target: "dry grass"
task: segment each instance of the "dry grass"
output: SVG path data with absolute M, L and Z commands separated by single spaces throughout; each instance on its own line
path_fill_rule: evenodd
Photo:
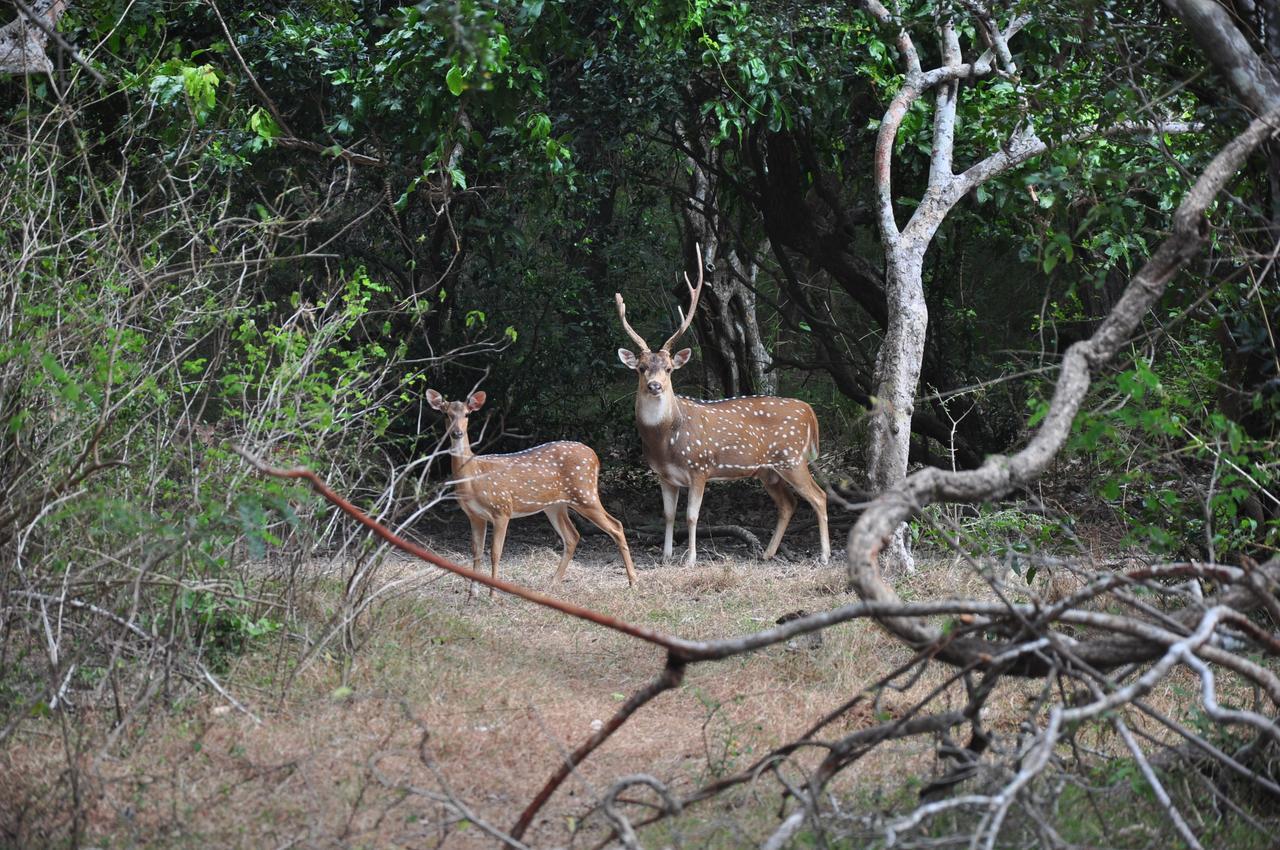
M 467 600 L 464 583 L 417 564 L 391 559 L 380 568 L 379 581 L 397 584 L 359 623 L 362 643 L 349 661 L 323 653 L 299 673 L 283 701 L 270 695 L 279 677 L 277 658 L 264 652 L 243 658 L 229 676 L 263 722 L 259 726 L 212 695 L 161 717 L 107 756 L 84 756 L 94 808 L 89 837 L 116 846 L 420 846 L 440 839 L 448 819 L 438 804 L 410 789 L 449 790 L 486 820 L 507 829 L 568 748 L 576 746 L 630 694 L 659 672 L 663 656 L 645 644 L 510 598 Z M 618 776 L 645 771 L 683 792 L 745 766 L 911 657 L 903 647 L 867 621 L 830 628 L 818 647 L 782 647 L 691 669 L 683 685 L 646 707 L 560 790 L 527 837 L 536 846 L 565 846 L 599 794 Z M 654 565 L 653 551 L 637 549 L 640 583 L 632 591 L 607 537 L 586 536 L 559 596 L 624 619 L 688 637 L 723 636 L 768 627 L 787 612 L 820 610 L 844 602 L 842 573 L 806 561 L 768 563 L 715 553 L 710 540 L 696 569 Z M 37 725 L 3 755 L 1 827 L 24 822 L 23 833 L 34 842 L 58 827 L 45 793 L 63 767 L 53 721 Z M 841 778 L 832 789 L 850 797 L 901 786 L 935 769 L 928 741 L 883 746 Z M 504 576 L 533 587 L 547 586 L 559 554 L 535 529 L 515 530 L 502 566 Z M 983 581 L 957 562 L 928 564 L 900 585 L 904 597 L 986 596 Z M 752 820 L 733 808 L 748 799 L 747 791 L 697 809 L 680 826 L 733 847 Z M 907 690 L 842 718 L 831 734 L 875 724 L 877 714 L 900 714 L 947 673 L 937 668 Z M 985 720 L 993 728 L 1018 721 L 1028 692 L 1014 686 L 992 703 Z M 492 846 L 474 826 L 448 832 L 447 847 Z M 316 583 L 316 609 L 334 605 L 342 583 L 335 579 Z M 464 559 L 458 528 L 441 554 Z M 959 690 L 943 699 L 959 706 Z

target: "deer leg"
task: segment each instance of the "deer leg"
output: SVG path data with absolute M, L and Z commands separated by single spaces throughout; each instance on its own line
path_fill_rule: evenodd
M 679 492 L 679 488 L 660 479 L 660 486 L 662 491 L 663 507 L 663 513 L 665 524 L 665 531 L 663 551 L 663 559 L 664 563 L 670 562 L 673 556 L 673 532 Z
M 693 566 L 696 561 L 696 529 L 702 500 L 706 483 L 705 479 L 691 476 L 686 509 L 686 514 L 688 533 L 688 542 L 685 566 Z
M 468 514 L 471 530 L 472 570 L 479 573 L 487 528 L 487 522 L 481 517 Z M 467 597 L 470 601 L 474 591 L 474 582 L 469 581 Z
M 580 535 L 569 516 L 567 506 L 561 504 L 549 507 L 545 511 L 553 526 L 562 540 L 564 545 L 561 561 L 553 579 L 553 583 L 558 583 L 562 580 L 567 567 L 572 558 L 580 539 Z
M 493 520 L 493 536 L 491 544 L 491 557 L 492 577 L 497 580 L 498 574 L 498 567 L 501 556 L 510 517 L 498 513 Z M 490 598 L 494 596 L 494 589 L 491 585 L 490 592 Z
M 623 526 L 620 522 L 606 511 L 599 503 L 592 506 L 575 505 L 573 510 L 592 522 L 612 537 L 618 548 L 623 559 L 630 587 L 635 585 L 636 577 Z
M 821 547 L 820 563 L 824 565 L 829 563 L 831 551 L 828 529 L 827 498 L 825 490 L 816 483 L 806 465 L 802 464 L 790 469 L 778 471 L 813 508 L 817 516 Z
M 761 475 L 761 482 L 777 507 L 778 517 L 773 535 L 763 555 L 764 560 L 771 559 L 776 555 L 782 539 L 796 508 L 797 501 L 791 490 L 778 473 L 770 470 Z

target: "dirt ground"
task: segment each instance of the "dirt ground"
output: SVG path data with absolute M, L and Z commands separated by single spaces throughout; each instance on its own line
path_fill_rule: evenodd
M 303 642 L 250 653 L 224 673 L 246 711 L 207 691 L 176 707 L 106 753 L 91 749 L 80 756 L 86 782 L 79 792 L 94 804 L 88 839 L 103 847 L 495 847 L 477 822 L 508 829 L 563 757 L 661 669 L 663 657 L 655 647 L 509 597 L 467 599 L 465 582 L 433 568 L 391 556 L 377 569 L 377 598 L 358 622 L 354 652 L 323 650 L 295 667 Z M 745 767 L 911 657 L 907 650 L 868 621 L 829 628 L 817 646 L 793 644 L 691 669 L 682 685 L 645 707 L 561 787 L 525 837 L 534 847 L 593 846 L 604 833 L 604 820 L 590 805 L 619 776 L 645 772 L 682 794 Z M 811 515 L 802 506 L 783 559 L 756 560 L 737 537 L 701 536 L 699 562 L 695 568 L 660 564 L 657 545 L 632 542 L 640 581 L 630 590 L 613 543 L 603 535 L 586 535 L 557 596 L 628 621 L 689 638 L 721 637 L 767 628 L 788 612 L 821 610 L 851 601 L 841 568 L 816 565 L 817 530 L 800 526 Z M 64 763 L 58 726 L 38 722 L 0 757 L 0 824 L 38 844 L 61 828 L 48 791 Z M 733 847 L 762 840 L 777 821 L 778 788 L 762 783 L 695 808 L 673 824 L 688 845 Z M 928 740 L 882 746 L 832 787 L 844 799 L 867 801 L 894 794 L 936 771 Z M 501 575 L 535 589 L 549 589 L 560 545 L 544 517 L 513 522 Z M 925 558 L 918 572 L 897 582 L 904 599 L 986 594 L 982 581 L 961 564 Z M 863 706 L 829 728 L 829 738 L 893 717 L 944 678 L 939 668 L 875 706 Z M 338 605 L 349 564 L 317 564 L 302 622 L 322 623 Z M 712 525 L 729 506 L 761 525 L 772 525 L 758 494 L 726 487 L 710 493 L 703 522 Z M 467 563 L 467 526 L 450 515 L 418 536 L 442 554 Z M 1015 688 L 994 703 L 988 723 L 1012 722 L 1025 697 Z M 465 803 L 477 823 L 460 823 L 440 805 L 443 798 Z M 834 510 L 836 564 L 852 519 Z M 613 506 L 631 528 L 643 519 Z M 279 684 L 289 675 L 293 682 L 282 699 Z M 962 704 L 958 690 L 943 701 Z

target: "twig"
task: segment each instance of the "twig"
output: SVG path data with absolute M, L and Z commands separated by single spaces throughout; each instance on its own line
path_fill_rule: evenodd
M 683 678 L 686 663 L 673 653 L 669 653 L 662 673 L 653 681 L 632 695 L 606 723 L 572 753 L 549 779 L 522 813 L 510 832 L 517 839 L 522 838 L 538 812 L 575 768 L 602 744 L 638 710 L 660 694 L 679 685 Z
M 107 80 L 101 73 L 90 65 L 78 52 L 75 47 L 68 42 L 46 21 L 22 0 L 11 0 L 18 12 L 45 35 L 49 38 L 75 62 L 100 84 L 106 84 Z M 60 6 L 65 9 L 66 3 L 61 0 L 57 0 L 50 8 L 50 11 L 58 10 Z
M 197 665 L 200 672 L 205 679 L 212 685 L 214 689 L 230 703 L 236 709 L 250 718 L 257 725 L 261 725 L 262 721 L 250 710 L 241 703 L 222 686 L 205 666 L 202 663 Z
M 630 786 L 645 785 L 651 788 L 664 802 L 666 814 L 677 815 L 681 812 L 680 802 L 670 791 L 666 785 L 648 774 L 636 774 L 623 777 L 615 781 L 603 797 L 601 805 L 606 818 L 614 825 L 615 833 L 626 850 L 641 850 L 636 834 L 628 819 L 616 807 L 618 794 Z
M 217 19 L 227 40 L 228 47 L 232 51 L 251 84 L 266 105 L 272 116 L 283 132 L 281 136 L 274 139 L 274 143 L 282 147 L 306 150 L 315 153 L 334 156 L 355 164 L 377 167 L 387 167 L 386 161 L 349 151 L 338 145 L 327 147 L 312 141 L 297 138 L 274 101 L 263 88 L 236 46 L 234 37 L 214 0 L 208 0 L 209 5 Z
M 1117 716 L 1112 718 L 1112 725 L 1120 735 L 1139 767 L 1149 786 L 1153 791 L 1158 801 L 1182 838 L 1194 850 L 1203 850 L 1202 846 L 1190 829 L 1154 772 L 1140 747 L 1122 718 Z

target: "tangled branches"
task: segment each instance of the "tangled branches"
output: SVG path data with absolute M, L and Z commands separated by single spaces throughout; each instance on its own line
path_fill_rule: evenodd
M 495 579 L 444 559 L 380 526 L 305 470 L 277 470 L 257 463 L 265 474 L 308 479 L 317 491 L 393 545 L 467 579 L 493 586 L 554 610 L 662 647 L 668 655 L 663 671 L 630 697 L 611 719 L 564 759 L 503 839 L 522 842 L 535 817 L 568 776 L 637 713 L 660 694 L 679 685 L 688 666 L 728 659 L 854 619 L 898 620 L 951 614 L 950 623 L 907 664 L 813 725 L 803 736 L 769 753 L 747 769 L 678 798 L 668 788 L 650 783 L 667 802 L 657 813 L 635 823 L 618 813 L 616 788 L 601 805 L 623 846 L 638 846 L 634 828 L 670 818 L 741 785 L 772 775 L 797 809 L 784 818 L 770 843 L 781 847 L 803 825 L 816 830 L 841 829 L 827 801 L 829 782 L 889 741 L 924 736 L 941 740 L 940 756 L 956 765 L 923 791 L 928 798 L 966 782 L 995 787 L 992 791 L 963 794 L 925 803 L 899 817 L 862 825 L 859 833 L 899 844 L 941 816 L 975 812 L 978 820 L 964 828 L 980 846 L 994 847 L 1012 810 L 1019 806 L 1050 844 L 1061 844 L 1041 807 L 1050 796 L 1037 793 L 1064 747 L 1077 750 L 1094 746 L 1081 740 L 1094 734 L 1091 722 L 1102 719 L 1115 729 L 1182 836 L 1195 840 L 1123 716 L 1131 711 L 1149 718 L 1246 782 L 1273 795 L 1280 789 L 1264 768 L 1246 765 L 1200 734 L 1150 708 L 1143 699 L 1184 665 L 1199 677 L 1202 710 L 1228 738 L 1242 727 L 1261 754 L 1280 742 L 1280 729 L 1270 716 L 1280 704 L 1280 681 L 1266 666 L 1246 657 L 1245 648 L 1280 656 L 1280 641 L 1249 618 L 1254 611 L 1272 606 L 1280 573 L 1280 557 L 1249 571 L 1216 565 L 1182 564 L 1104 575 L 1057 604 L 1011 601 L 1008 586 L 998 586 L 996 599 L 958 599 L 933 602 L 865 601 L 798 618 L 768 630 L 720 640 L 694 641 L 653 631 Z M 980 635 L 1008 635 L 1006 648 L 996 653 L 974 651 L 956 672 L 923 695 L 897 719 L 831 739 L 817 736 L 834 721 L 887 687 L 902 689 L 940 659 L 954 658 Z M 1000 732 L 988 728 L 983 717 L 1002 680 L 1010 676 L 1040 678 L 1044 683 L 1023 720 Z M 1220 665 L 1266 694 L 1271 709 L 1224 708 L 1215 675 L 1207 662 Z M 1147 612 L 1165 609 L 1154 622 L 1082 608 L 1119 590 L 1149 592 L 1155 601 L 1142 604 Z M 1220 591 L 1204 599 L 1193 598 L 1183 582 L 1170 586 L 1166 579 L 1188 577 L 1220 584 Z M 937 711 L 938 701 L 960 682 L 967 700 L 961 709 Z M 816 765 L 795 759 L 810 750 L 823 754 Z M 967 725 L 970 739 L 961 746 L 951 736 Z M 1071 629 L 1096 635 L 1087 641 L 1070 635 Z M 800 772 L 799 783 L 787 777 L 789 767 Z
M 571 772 L 658 695 L 678 685 L 689 666 L 731 658 L 854 619 L 873 618 L 916 651 L 913 661 L 871 690 L 900 687 L 940 661 L 956 671 L 892 720 L 829 739 L 817 735 L 868 695 L 859 695 L 745 771 L 679 797 L 657 780 L 643 780 L 665 800 L 658 812 L 636 823 L 619 812 L 618 794 L 634 777 L 614 786 L 600 804 L 614 837 L 628 847 L 639 846 L 635 828 L 669 818 L 765 775 L 775 778 L 786 813 L 764 846 L 784 847 L 804 827 L 824 841 L 840 835 L 878 836 L 889 845 L 934 844 L 938 833 L 977 847 L 992 848 L 1007 835 L 1016 810 L 1018 828 L 1046 846 L 1066 846 L 1052 811 L 1067 784 L 1081 782 L 1080 774 L 1061 770 L 1068 759 L 1087 773 L 1114 757 L 1116 749 L 1099 737 L 1101 725 L 1112 729 L 1174 832 L 1191 847 L 1203 846 L 1183 808 L 1192 804 L 1185 792 L 1175 799 L 1150 753 L 1178 741 L 1249 787 L 1275 797 L 1278 788 L 1271 766 L 1279 740 L 1280 680 L 1263 659 L 1280 656 L 1280 642 L 1275 635 L 1280 558 L 1246 568 L 1197 563 L 1157 565 L 1088 576 L 1075 591 L 1056 601 L 1032 597 L 991 576 L 992 598 L 902 602 L 877 571 L 877 553 L 902 523 L 936 500 L 982 501 L 1034 480 L 1060 449 L 1094 372 L 1108 361 L 1205 237 L 1204 212 L 1251 150 L 1273 135 L 1279 110 L 1258 119 L 1219 153 L 1185 198 L 1175 217 L 1175 227 L 1092 338 L 1069 351 L 1047 417 L 1026 449 L 1009 458 L 993 458 L 974 472 L 921 471 L 875 500 L 849 535 L 850 580 L 863 601 L 790 620 L 774 628 L 726 639 L 695 641 L 655 632 L 472 572 L 402 540 L 364 515 L 305 470 L 259 469 L 271 475 L 308 479 L 314 488 L 388 542 L 466 578 L 495 586 L 541 605 L 664 648 L 665 668 L 560 764 L 502 841 L 522 842 L 534 818 Z M 937 739 L 939 760 L 952 765 L 924 788 L 921 803 L 887 816 L 847 816 L 828 788 L 832 781 L 886 742 L 915 737 Z M 1198 679 L 1198 705 L 1210 727 L 1199 732 L 1153 708 L 1145 699 L 1158 687 L 1167 686 L 1180 668 Z M 991 702 L 1011 678 L 1038 681 L 1019 719 L 990 724 Z M 1210 664 L 1228 671 L 1233 695 L 1254 688 L 1256 706 L 1247 709 L 1223 698 L 1222 685 Z M 940 711 L 943 695 L 962 684 L 963 706 Z M 1214 791 L 1257 828 L 1262 827 L 1219 789 Z M 1269 629 L 1254 617 L 1263 610 L 1272 618 Z M 1203 583 L 1217 588 L 1207 597 L 1197 592 Z M 967 743 L 953 737 L 967 727 Z

